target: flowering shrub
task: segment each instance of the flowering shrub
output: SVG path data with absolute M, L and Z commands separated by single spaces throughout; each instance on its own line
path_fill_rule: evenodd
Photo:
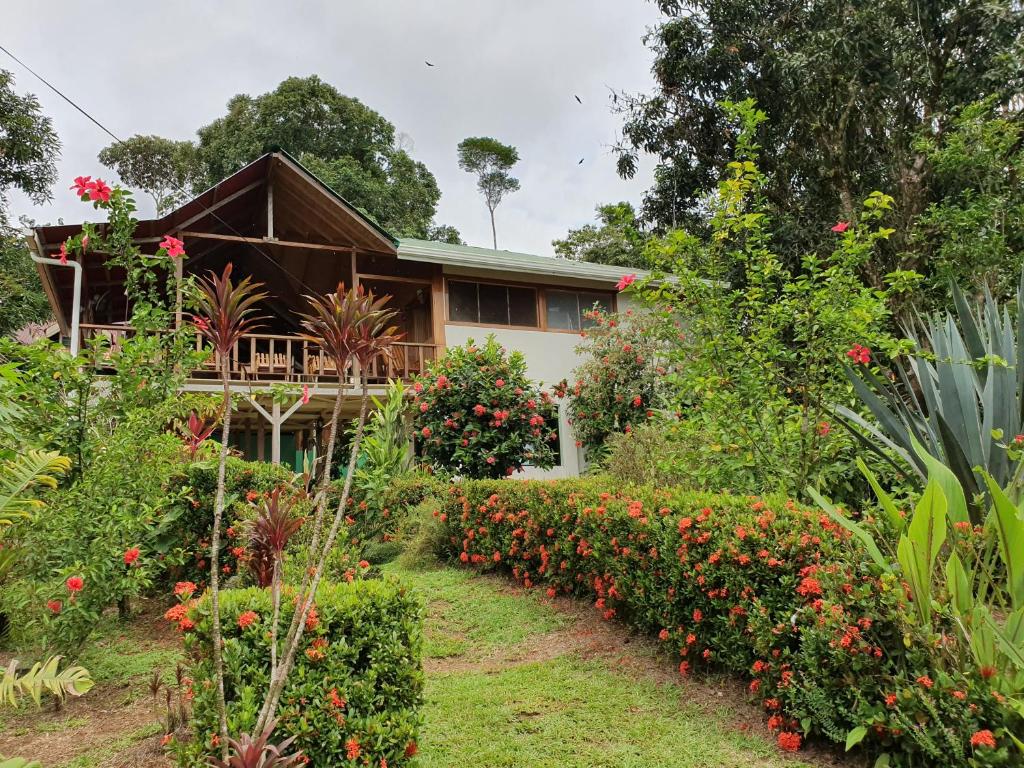
M 342 765 L 407 766 L 415 753 L 422 693 L 420 606 L 411 593 L 394 581 L 363 580 L 345 584 L 322 583 L 308 619 L 302 648 L 282 696 L 275 738 L 295 737 L 294 749 L 301 749 L 311 766 Z M 229 733 L 247 733 L 254 727 L 267 686 L 270 661 L 267 630 L 272 611 L 269 591 L 252 588 L 221 592 L 225 644 L 226 692 Z M 183 613 L 188 623 L 184 632 L 193 696 L 193 741 L 175 746 L 182 765 L 193 765 L 215 752 L 217 725 L 210 643 L 210 603 L 208 595 L 190 603 Z M 287 593 L 282 604 L 282 626 L 287 626 L 295 607 Z
M 172 582 L 192 581 L 203 587 L 209 579 L 209 545 L 212 528 L 212 512 L 216 487 L 217 467 L 208 463 L 187 464 L 169 483 L 185 489 L 185 496 L 177 503 L 174 546 L 168 553 L 167 579 Z M 250 462 L 231 457 L 226 465 L 226 512 L 223 526 L 220 559 L 225 577 L 237 574 L 246 557 L 245 544 L 247 536 L 243 526 L 254 510 L 253 504 L 275 489 L 289 483 L 293 474 L 283 466 L 262 462 Z
M 469 340 L 465 347 L 449 347 L 443 357 L 432 363 L 428 374 L 414 384 L 414 429 L 425 459 L 433 468 L 475 478 L 500 478 L 520 470 L 527 464 L 546 469 L 554 465 L 553 445 L 557 438 L 556 411 L 547 392 L 542 392 L 527 376 L 524 356 L 516 351 L 508 354 L 491 335 L 482 347 Z
M 889 755 L 892 765 L 988 765 L 1007 760 L 1009 711 L 979 672 L 947 668 L 902 621 L 903 587 L 894 575 L 878 573 L 855 538 L 821 512 L 805 509 L 782 497 L 761 498 L 636 488 L 628 495 L 607 491 L 606 479 L 518 483 L 466 482 L 453 485 L 441 513 L 453 557 L 484 570 L 507 570 L 524 586 L 589 597 L 605 619 L 623 618 L 654 634 L 677 656 L 683 676 L 704 665 L 750 675 L 750 691 L 764 704 L 770 727 L 778 732 L 780 748 L 797 749 L 804 736 L 817 735 Z M 974 744 L 972 735 L 991 730 L 997 747 Z
M 574 384 L 564 380 L 556 388 L 556 395 L 569 398 L 569 416 L 579 445 L 591 450 L 600 448 L 611 433 L 629 432 L 636 426 L 645 422 L 665 406 L 665 349 L 663 337 L 672 324 L 656 314 L 630 311 L 619 315 L 610 315 L 594 310 L 587 314 L 594 324 L 580 333 L 584 340 L 577 348 L 577 352 L 585 357 L 585 361 L 573 371 Z

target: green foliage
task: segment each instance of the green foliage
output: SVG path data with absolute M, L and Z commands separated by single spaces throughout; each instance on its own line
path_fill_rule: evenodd
M 208 563 L 217 479 L 217 463 L 208 461 L 180 465 L 167 482 L 168 487 L 181 489 L 181 495 L 174 500 L 174 510 L 170 513 L 175 520 L 174 535 L 166 556 L 167 582 L 189 581 L 204 587 L 209 577 Z M 244 559 L 248 521 L 255 517 L 257 503 L 275 490 L 292 485 L 294 476 L 286 467 L 265 462 L 249 462 L 229 456 L 225 476 L 225 514 L 222 524 L 220 562 L 226 576 L 239 573 Z
M 494 248 L 497 249 L 494 215 L 495 210 L 505 196 L 520 189 L 519 181 L 508 172 L 519 160 L 519 154 L 515 147 L 506 145 L 491 137 L 468 137 L 458 144 L 458 157 L 459 167 L 465 171 L 476 175 L 478 189 L 483 196 L 490 215 Z
M 361 208 L 392 234 L 408 237 L 426 237 L 440 196 L 435 178 L 423 164 L 411 158 L 390 122 L 355 98 L 348 97 L 315 76 L 286 78 L 271 92 L 255 96 L 240 94 L 229 100 L 226 115 L 199 129 L 199 152 L 206 167 L 207 183 L 217 183 L 264 153 L 279 149 L 289 152 L 357 208 Z
M 28 325 L 43 322 L 50 317 L 50 307 L 42 287 L 35 264 L 31 261 L 27 245 L 16 230 L 8 225 L 0 201 L 0 335 L 11 335 Z
M 34 202 L 43 203 L 51 198 L 50 189 L 56 179 L 56 161 L 59 155 L 60 143 L 50 119 L 42 114 L 36 96 L 29 94 L 22 96 L 15 93 L 13 77 L 10 72 L 0 69 L 0 213 L 5 206 L 7 190 L 13 187 L 22 191 Z
M 894 360 L 898 384 L 862 365 L 846 372 L 857 393 L 876 421 L 870 422 L 844 405 L 836 409 L 843 417 L 867 432 L 866 446 L 879 455 L 896 454 L 922 481 L 931 470 L 955 478 L 954 488 L 967 497 L 973 521 L 980 522 L 984 505 L 976 502 L 985 489 L 974 471 L 978 467 L 992 476 L 999 487 L 1006 488 L 1015 499 L 1019 495 L 1020 451 L 1015 440 L 1023 428 L 1024 367 L 1019 367 L 1024 339 L 1024 272 L 1016 296 L 1016 320 L 986 291 L 983 301 L 973 306 L 956 285 L 952 287 L 954 310 L 922 318 L 918 326 L 905 329 L 912 345 L 907 361 Z
M 47 691 L 62 702 L 66 696 L 82 696 L 94 686 L 88 671 L 79 666 L 71 666 L 59 669 L 61 656 L 52 656 L 44 661 L 35 663 L 28 671 L 18 674 L 19 663 L 16 659 L 10 662 L 0 678 L 0 702 L 13 707 L 17 705 L 21 696 L 26 695 L 32 698 L 37 707 L 41 706 L 43 693 Z
M 559 257 L 577 261 L 636 268 L 647 267 L 647 260 L 644 250 L 650 236 L 644 231 L 632 205 L 626 201 L 613 204 L 598 205 L 596 209 L 599 225 L 588 224 L 578 229 L 571 229 L 565 239 L 552 241 L 555 252 Z
M 414 384 L 414 430 L 426 463 L 436 471 L 470 477 L 503 477 L 521 469 L 527 464 L 543 469 L 554 465 L 552 444 L 557 438 L 556 412 L 548 393 L 539 389 L 527 376 L 525 357 L 518 350 L 508 353 L 491 334 L 481 348 L 471 338 L 465 346 L 448 348 L 443 357 L 431 363 L 428 373 Z
M 55 489 L 57 485 L 57 475 L 65 474 L 70 468 L 70 460 L 55 453 L 29 449 L 24 453 L 0 463 L 0 529 L 11 524 L 17 519 L 28 519 L 32 512 L 44 506 L 43 500 L 29 496 L 34 487 L 41 486 Z
M 409 591 L 393 581 L 361 581 L 345 584 L 321 584 L 296 666 L 283 692 L 276 732 L 280 738 L 295 736 L 295 745 L 316 765 L 355 764 L 354 752 L 375 766 L 384 758 L 389 766 L 409 766 L 409 754 L 415 751 L 422 693 L 420 605 Z M 271 596 L 265 589 L 227 590 L 221 596 L 225 642 L 225 659 L 229 732 L 250 733 L 255 724 L 267 685 L 270 662 L 267 628 L 271 617 Z M 210 643 L 210 599 L 204 598 L 189 611 L 196 628 L 185 635 L 186 650 L 191 660 L 190 676 L 193 681 L 193 742 L 177 746 L 182 765 L 195 765 L 210 749 L 211 738 L 217 731 Z M 282 623 L 286 626 L 295 607 L 288 598 L 282 602 Z M 240 626 L 238 619 L 251 610 L 256 615 L 251 624 Z
M 568 414 L 578 442 L 587 448 L 589 458 L 594 458 L 610 435 L 630 431 L 667 407 L 671 402 L 668 390 L 667 344 L 678 330 L 659 314 L 629 311 L 616 315 L 608 315 L 592 309 L 587 316 L 589 326 L 580 333 L 585 340 L 575 349 L 584 362 L 572 371 L 573 384 L 563 381 L 556 389 L 556 395 L 569 398 Z
M 617 94 L 616 103 L 625 119 L 619 162 L 620 174 L 634 175 L 641 153 L 656 157 L 655 182 L 644 202 L 644 218 L 664 228 L 679 226 L 699 232 L 711 218 L 701 201 L 716 186 L 717 168 L 731 153 L 738 136 L 729 126 L 727 102 L 753 97 L 769 119 L 760 132 L 768 209 L 778 223 L 773 244 L 785 263 L 795 268 L 801 253 L 829 246 L 828 228 L 838 220 L 854 220 L 858 214 L 858 203 L 876 189 L 893 195 L 898 231 L 891 244 L 876 251 L 862 268 L 873 287 L 883 287 L 885 276 L 898 269 L 934 274 L 915 242 L 914 219 L 933 202 L 940 203 L 950 183 L 930 173 L 930 157 L 916 142 L 947 135 L 961 108 L 989 95 L 1000 105 L 1024 90 L 1024 58 L 1020 57 L 1024 12 L 1014 0 L 985 3 L 942 0 L 924 7 L 909 0 L 884 0 L 831 6 L 815 3 L 788 6 L 732 0 L 657 1 L 665 16 L 646 40 L 654 54 L 655 92 L 638 97 Z
M 834 520 L 778 496 L 756 498 L 637 487 L 617 493 L 605 478 L 584 480 L 516 483 L 464 482 L 454 486 L 445 506 L 449 553 L 484 570 L 510 571 L 522 585 L 590 598 L 606 620 L 620 617 L 654 634 L 680 659 L 681 674 L 704 665 L 752 676 L 750 691 L 766 704 L 770 727 L 788 734 L 821 735 L 841 743 L 863 737 L 859 747 L 874 755 L 888 753 L 888 765 L 966 765 L 973 733 L 990 729 L 999 747 L 990 754 L 1006 761 L 1016 726 L 1010 706 L 999 703 L 984 673 L 970 664 L 951 664 L 929 635 L 905 620 L 903 588 L 896 576 L 875 567 L 855 538 Z
M 930 266 L 924 306 L 947 305 L 952 284 L 987 290 L 1000 299 L 1013 297 L 1016 280 L 1024 264 L 1024 127 L 1018 115 L 1006 114 L 991 98 L 982 102 L 964 106 L 941 136 L 926 135 L 917 147 L 929 160 L 934 200 L 917 222 L 913 236 L 917 247 Z
M 887 292 L 865 287 L 858 274 L 878 244 L 893 232 L 879 224 L 892 206 L 892 198 L 876 193 L 865 199 L 860 223 L 844 228 L 830 254 L 804 254 L 799 273 L 788 268 L 774 246 L 773 227 L 768 218 L 765 178 L 756 165 L 759 153 L 754 134 L 766 117 L 748 101 L 728 107 L 739 126 L 735 159 L 729 163 L 715 195 L 706 200 L 712 231 L 706 240 L 677 230 L 650 251 L 658 268 L 653 278 L 640 281 L 632 288 L 664 322 L 681 324 L 668 351 L 667 386 L 678 394 L 673 409 L 692 425 L 692 434 L 704 434 L 704 449 L 697 466 L 718 465 L 717 477 L 734 491 L 757 492 L 772 488 L 799 493 L 810 479 L 853 495 L 858 492 L 846 480 L 852 460 L 852 438 L 830 427 L 832 404 L 853 402 L 843 371 L 843 361 L 858 348 L 895 348 L 885 329 L 889 319 Z
M 99 162 L 116 171 L 124 183 L 151 196 L 154 202 L 157 216 L 162 216 L 185 201 L 190 195 L 197 194 L 204 189 L 205 172 L 196 145 L 189 141 L 176 141 L 152 135 L 135 135 L 123 141 L 116 142 L 102 149 L 98 156 Z

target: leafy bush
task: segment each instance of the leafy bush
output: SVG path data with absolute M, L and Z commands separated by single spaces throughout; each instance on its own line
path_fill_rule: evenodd
M 608 315 L 593 309 L 588 315 L 593 325 L 582 331 L 583 342 L 576 349 L 586 360 L 573 371 L 574 383 L 563 381 L 556 390 L 556 395 L 569 397 L 569 417 L 579 445 L 586 447 L 591 454 L 601 447 L 610 435 L 630 431 L 646 421 L 667 405 L 666 388 L 665 336 L 675 327 L 658 314 L 630 311 L 617 315 Z
M 294 748 L 302 750 L 312 765 L 387 765 L 392 768 L 409 765 L 416 748 L 422 690 L 420 605 L 409 591 L 394 581 L 362 580 L 344 584 L 321 583 L 303 645 L 282 696 L 275 739 L 295 736 Z M 267 688 L 270 664 L 269 643 L 266 628 L 271 616 L 271 597 L 267 590 L 253 588 L 221 592 L 225 644 L 226 694 L 230 734 L 251 733 Z M 187 617 L 195 625 L 184 634 L 193 687 L 193 742 L 177 746 L 182 765 L 195 765 L 212 752 L 217 727 L 210 642 L 211 619 L 208 595 L 190 606 Z M 286 627 L 295 608 L 291 599 L 282 601 L 282 625 Z
M 168 482 L 168 486 L 181 488 L 183 492 L 175 507 L 176 520 L 173 532 L 173 545 L 168 552 L 168 582 L 191 581 L 203 587 L 209 579 L 208 560 L 218 468 L 214 463 L 195 463 L 184 466 Z M 253 503 L 276 489 L 290 483 L 294 475 L 284 466 L 262 462 L 250 462 L 232 456 L 226 464 L 226 515 L 223 521 L 221 561 L 224 574 L 228 576 L 239 573 L 239 556 L 244 555 L 245 539 L 244 523 L 254 515 Z
M 512 474 L 528 464 L 545 469 L 554 466 L 553 444 L 557 438 L 557 418 L 548 393 L 540 390 L 527 376 L 525 359 L 520 352 L 506 353 L 492 335 L 481 348 L 470 339 L 464 347 L 449 347 L 442 358 L 432 363 L 428 374 L 414 384 L 414 428 L 426 462 L 435 470 L 475 478 L 497 478 Z
M 454 485 L 442 511 L 448 530 L 447 550 L 461 561 L 488 570 L 508 570 L 525 586 L 590 597 L 605 619 L 620 617 L 654 633 L 679 656 L 683 675 L 703 664 L 751 675 L 750 691 L 763 702 L 783 748 L 796 748 L 803 736 L 818 734 L 840 742 L 859 743 L 873 754 L 888 753 L 892 765 L 968 765 L 972 735 L 991 731 L 997 749 L 979 749 L 986 765 L 1007 759 L 1009 710 L 980 671 L 942 666 L 939 653 L 905 622 L 903 586 L 895 575 L 878 570 L 857 539 L 828 515 L 801 507 L 781 496 L 760 498 L 635 488 L 627 494 L 609 492 L 606 478 L 584 480 L 516 483 L 465 482 Z

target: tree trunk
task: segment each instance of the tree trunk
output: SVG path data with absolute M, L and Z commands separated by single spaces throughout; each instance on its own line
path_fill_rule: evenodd
M 210 555 L 211 571 L 210 584 L 211 594 L 213 658 L 216 682 L 216 696 L 219 724 L 221 759 L 226 762 L 228 755 L 228 736 L 227 727 L 221 628 L 219 608 L 219 560 L 220 530 L 225 501 L 226 463 L 228 454 L 231 418 L 231 398 L 227 354 L 221 357 L 221 373 L 223 385 L 224 409 L 224 416 L 213 524 Z
M 490 218 L 492 230 L 493 248 L 497 251 L 496 232 L 495 223 L 494 208 L 489 208 Z

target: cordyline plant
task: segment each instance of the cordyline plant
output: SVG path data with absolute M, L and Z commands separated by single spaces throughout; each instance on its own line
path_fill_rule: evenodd
M 225 481 L 231 422 L 231 396 L 229 376 L 229 355 L 236 342 L 246 334 L 256 330 L 263 318 L 257 314 L 257 304 L 268 295 L 258 289 L 263 286 L 246 278 L 236 285 L 231 282 L 232 264 L 228 263 L 219 277 L 212 272 L 197 281 L 195 327 L 211 344 L 223 386 L 223 423 L 210 553 L 210 584 L 212 607 L 212 634 L 217 703 L 222 760 L 227 761 L 228 739 L 224 685 L 222 642 L 219 608 L 219 565 L 220 531 L 225 503 Z
M 271 671 L 267 694 L 255 728 L 255 732 L 264 732 L 273 722 L 278 704 L 294 662 L 326 563 L 344 519 L 366 420 L 369 397 L 368 376 L 373 364 L 379 359 L 390 360 L 394 355 L 394 344 L 401 338 L 395 326 L 389 325 L 397 313 L 385 307 L 391 296 L 377 297 L 360 289 L 345 290 L 344 284 L 339 284 L 336 292 L 322 297 L 306 296 L 312 312 L 303 316 L 304 338 L 318 345 L 334 364 L 339 376 L 339 384 L 332 415 L 331 430 L 320 485 L 314 497 L 311 539 L 302 583 L 296 598 L 299 609 L 295 611 L 279 652 L 273 642 Z M 361 386 L 361 404 L 342 492 L 329 527 L 326 531 L 328 494 L 333 457 L 342 403 L 347 389 L 346 380 L 351 365 Z

